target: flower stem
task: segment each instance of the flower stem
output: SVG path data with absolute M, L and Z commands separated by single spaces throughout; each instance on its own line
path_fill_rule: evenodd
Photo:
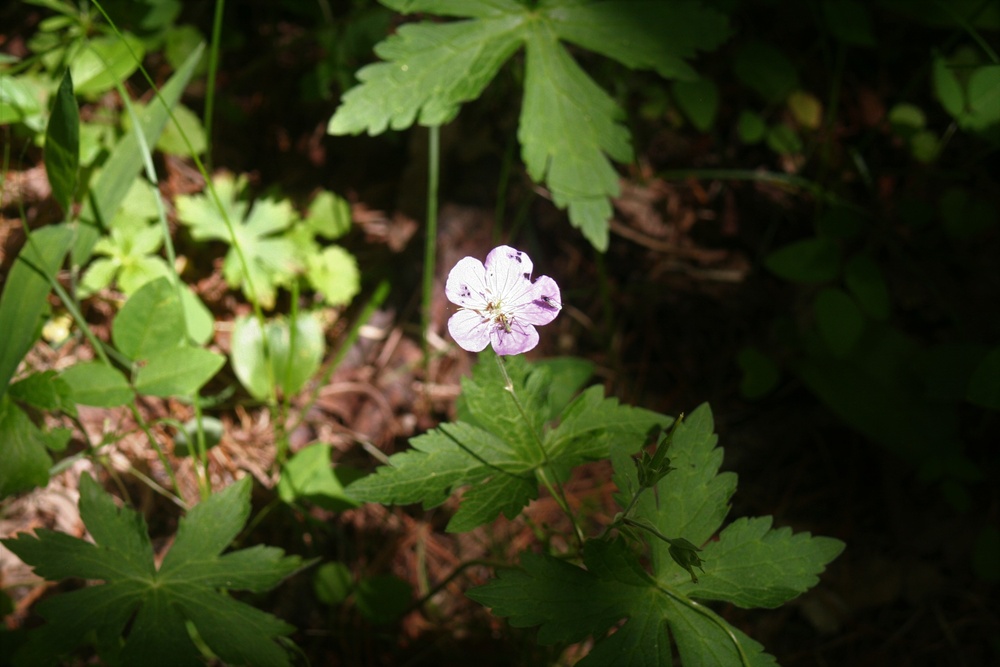
M 537 432 L 532 428 L 531 423 L 515 391 L 513 382 L 508 373 L 502 356 L 497 354 L 496 359 L 505 383 L 504 387 L 510 394 L 522 418 L 529 427 L 540 452 L 542 456 L 543 465 L 539 472 L 539 478 L 549 492 L 569 518 L 573 526 L 574 532 L 581 550 L 584 542 L 584 535 L 570 507 L 564 490 L 557 476 L 553 473 L 553 481 L 548 480 L 548 473 L 551 469 L 551 464 L 544 446 Z
M 438 126 L 430 126 L 428 130 L 428 185 L 426 219 L 426 228 L 422 293 L 422 338 L 425 369 L 429 363 L 429 333 L 431 321 L 431 306 L 436 259 L 436 248 L 438 205 L 439 157 L 439 147 L 440 143 Z

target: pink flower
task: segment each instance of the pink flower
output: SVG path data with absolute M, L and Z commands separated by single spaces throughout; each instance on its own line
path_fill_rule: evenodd
M 533 264 L 525 253 L 505 245 L 494 248 L 488 255 L 484 264 L 473 257 L 464 257 L 450 271 L 446 285 L 446 295 L 451 302 L 461 307 L 449 320 L 447 329 L 462 349 L 479 353 L 490 343 L 498 355 L 519 354 L 535 348 L 540 337 L 534 326 L 547 324 L 555 318 L 561 309 L 560 289 L 552 278 L 543 275 L 532 283 L 531 278 Z

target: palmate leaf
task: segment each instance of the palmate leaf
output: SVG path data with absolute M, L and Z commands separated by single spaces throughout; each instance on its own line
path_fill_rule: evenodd
M 257 298 L 262 306 L 269 309 L 274 306 L 277 286 L 287 283 L 297 271 L 304 268 L 304 261 L 297 256 L 295 245 L 286 233 L 299 219 L 288 200 L 260 199 L 251 205 L 242 198 L 246 183 L 245 177 L 235 178 L 228 174 L 220 174 L 213 179 L 213 184 L 225 214 L 216 207 L 215 199 L 207 193 L 177 197 L 176 204 L 179 221 L 191 228 L 192 237 L 198 240 L 220 240 L 231 246 L 223 262 L 223 274 L 230 287 L 241 286 L 247 298 Z M 241 248 L 249 276 L 245 275 L 236 248 Z M 232 227 L 232 235 L 226 223 L 227 218 Z
M 180 666 L 205 664 L 187 629 L 190 623 L 208 647 L 227 664 L 290 665 L 289 657 L 276 641 L 294 629 L 277 618 L 232 599 L 218 589 L 265 592 L 301 566 L 299 557 L 285 556 L 280 549 L 260 546 L 220 555 L 242 528 L 249 515 L 250 478 L 245 478 L 197 505 L 181 522 L 174 542 L 158 570 L 143 517 L 129 508 L 120 509 L 92 478 L 84 474 L 80 487 L 80 513 L 95 543 L 57 532 L 37 530 L 37 537 L 25 536 L 2 540 L 3 544 L 49 581 L 72 577 L 101 580 L 105 582 L 46 599 L 36 609 L 48 623 L 28 633 L 28 640 L 15 656 L 15 665 L 49 665 L 86 643 L 93 642 L 104 660 L 111 664 Z
M 664 77 L 696 78 L 684 59 L 719 45 L 729 35 L 725 16 L 693 0 L 588 2 L 581 0 L 542 0 L 536 4 L 504 0 L 382 0 L 384 4 L 404 13 L 425 12 L 469 19 L 448 23 L 419 22 L 404 25 L 374 49 L 384 62 L 369 65 L 357 72 L 360 85 L 344 94 L 342 103 L 330 121 L 328 131 L 333 134 L 381 133 L 388 129 L 404 129 L 415 122 L 432 127 L 451 121 L 463 103 L 477 98 L 499 69 L 518 49 L 525 47 L 524 97 L 518 134 L 525 163 L 532 178 L 547 185 L 557 206 L 568 209 L 571 222 L 601 251 L 607 248 L 611 197 L 618 195 L 617 176 L 610 159 L 626 163 L 633 155 L 619 106 L 583 71 L 561 42 L 569 42 L 611 58 L 633 69 L 653 69 Z
M 359 501 L 404 504 L 421 502 L 426 507 L 438 506 L 460 487 L 469 486 L 459 510 L 446 527 L 451 532 L 466 531 L 495 519 L 501 513 L 511 519 L 537 495 L 541 475 L 566 470 L 584 461 L 608 457 L 612 441 L 633 452 L 639 448 L 651 427 L 668 425 L 671 420 L 659 414 L 618 404 L 614 399 L 604 399 L 600 387 L 591 388 L 567 406 L 570 397 L 586 379 L 579 365 L 560 361 L 529 366 L 521 357 L 507 357 L 504 363 L 524 412 L 523 416 L 505 384 L 493 353 L 482 353 L 471 378 L 463 379 L 463 393 L 458 405 L 459 421 L 441 426 L 410 441 L 413 449 L 391 456 L 390 464 L 348 486 L 347 493 Z M 559 426 L 551 426 L 558 417 Z
M 649 524 L 665 536 L 686 539 L 705 548 L 699 553 L 703 561 L 698 584 L 669 556 L 667 542 L 648 534 L 650 573 L 641 567 L 640 553 L 621 537 L 588 540 L 584 547 L 582 567 L 545 555 L 525 554 L 519 570 L 501 571 L 496 580 L 467 593 L 517 627 L 539 626 L 540 643 L 578 642 L 591 635 L 597 641 L 588 656 L 578 663 L 581 667 L 614 665 L 671 666 L 671 638 L 684 665 L 775 665 L 774 659 L 757 644 L 697 600 L 722 600 L 744 607 L 775 607 L 793 598 L 817 583 L 817 575 L 844 549 L 841 541 L 783 529 L 772 530 L 770 517 L 737 520 L 706 544 L 722 523 L 735 487 L 735 475 L 717 472 L 723 455 L 716 445 L 710 409 L 703 405 L 676 427 L 668 454 L 675 469 L 657 483 L 656 492 L 644 491 L 630 516 L 637 521 Z M 625 448 L 614 448 L 615 481 L 622 493 L 621 502 L 627 502 L 639 487 L 637 467 Z

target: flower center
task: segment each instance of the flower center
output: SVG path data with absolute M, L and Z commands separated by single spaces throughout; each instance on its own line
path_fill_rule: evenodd
M 487 313 L 494 323 L 502 327 L 507 334 L 511 332 L 510 324 L 514 317 L 505 312 L 500 301 L 494 302 L 490 301 L 487 305 Z

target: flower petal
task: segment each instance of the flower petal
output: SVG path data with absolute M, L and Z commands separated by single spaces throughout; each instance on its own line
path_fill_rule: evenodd
M 463 309 L 454 314 L 448 321 L 448 328 L 449 332 L 458 345 L 467 351 L 476 352 L 482 351 L 490 342 L 490 321 L 484 318 L 475 311 Z
M 517 304 L 513 310 L 513 314 L 516 319 L 532 325 L 543 325 L 552 322 L 560 311 L 562 306 L 560 289 L 554 280 L 547 276 L 541 276 L 535 282 L 523 301 Z
M 530 286 L 530 277 L 534 266 L 526 253 L 505 245 L 501 245 L 493 249 L 487 256 L 485 264 L 486 285 L 492 289 L 494 298 L 506 302 L 510 301 L 516 303 Z
M 535 327 L 530 324 L 515 321 L 510 323 L 509 332 L 502 326 L 497 325 L 490 330 L 490 340 L 495 351 L 499 355 L 512 355 L 526 352 L 534 348 L 539 343 L 539 335 Z
M 451 302 L 463 307 L 478 310 L 484 310 L 490 298 L 485 280 L 486 270 L 480 261 L 471 257 L 464 257 L 450 271 L 445 285 L 446 296 Z

